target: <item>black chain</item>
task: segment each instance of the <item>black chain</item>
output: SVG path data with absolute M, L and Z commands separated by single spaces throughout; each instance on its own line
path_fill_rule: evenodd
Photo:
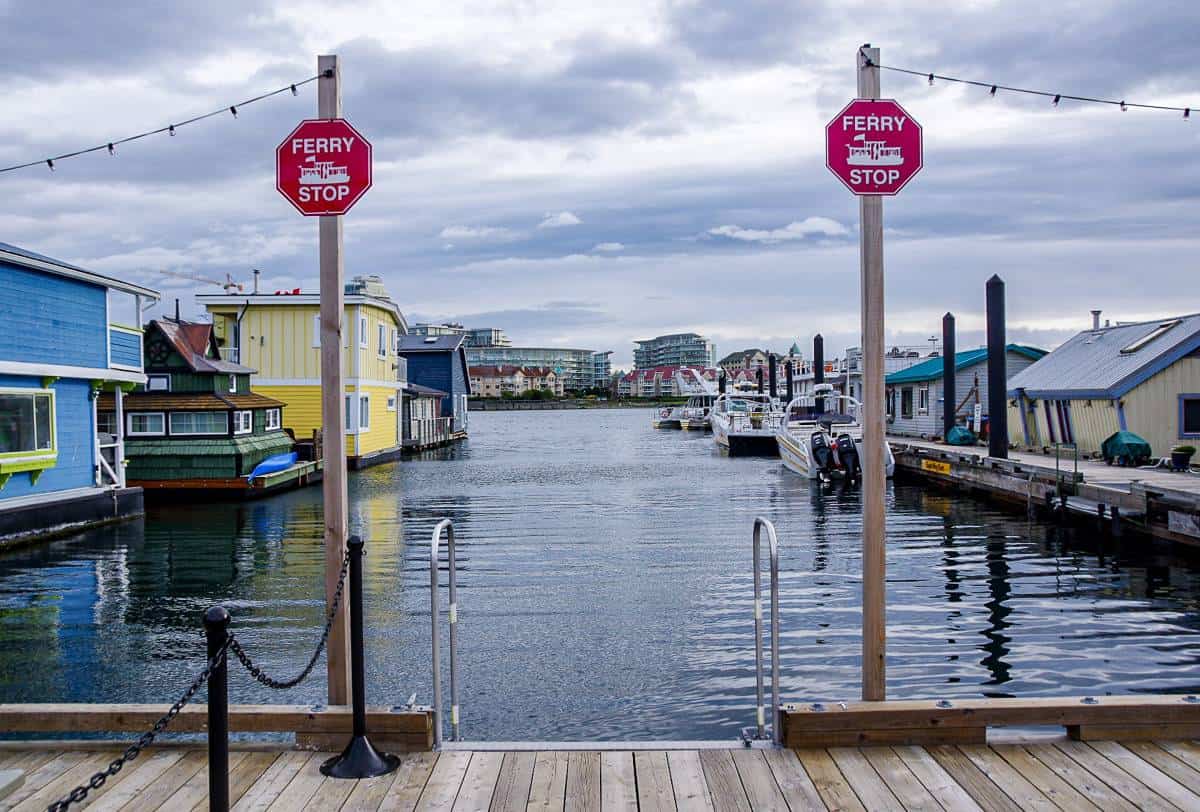
M 350 551 L 346 552 L 332 604 L 319 642 L 312 656 L 303 670 L 291 680 L 277 680 L 265 674 L 260 666 L 256 664 L 241 646 L 234 635 L 230 635 L 229 648 L 256 681 L 269 688 L 279 690 L 294 687 L 302 682 L 310 675 L 326 645 L 343 596 L 350 560 Z
M 112 761 L 105 770 L 96 773 L 84 784 L 79 785 L 63 798 L 50 804 L 47 808 L 48 812 L 65 812 L 72 803 L 81 803 L 91 791 L 101 788 L 109 778 L 118 774 L 127 762 L 135 760 L 141 752 L 152 744 L 157 736 L 164 731 L 171 722 L 190 701 L 209 678 L 212 672 L 224 659 L 232 638 L 230 637 L 217 653 L 207 663 L 183 694 L 155 724 L 135 742 L 126 748 L 122 755 Z

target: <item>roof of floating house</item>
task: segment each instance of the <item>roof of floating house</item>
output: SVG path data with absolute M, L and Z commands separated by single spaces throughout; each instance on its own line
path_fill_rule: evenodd
M 243 394 L 203 393 L 135 392 L 124 396 L 123 402 L 125 409 L 190 410 L 216 410 L 274 408 L 286 406 L 284 402 L 257 393 Z M 98 408 L 110 410 L 116 407 L 112 393 L 101 393 L 98 397 Z
M 943 357 L 935 357 L 888 375 L 884 381 L 888 385 L 940 380 L 943 373 Z M 955 370 L 959 371 L 987 361 L 987 348 L 980 348 L 971 350 L 957 352 L 955 356 Z M 1036 362 L 1047 354 L 1046 350 L 1019 344 L 1007 344 L 1005 350 L 1025 356 Z
M 433 352 L 444 352 L 457 350 L 463 347 L 466 337 L 460 334 L 452 335 L 426 336 L 425 335 L 404 335 L 399 337 L 399 352 L 404 353 Z
M 256 370 L 236 363 L 220 359 L 211 323 L 193 323 L 163 319 L 151 321 L 150 328 L 159 330 L 182 357 L 192 371 L 200 373 L 253 374 Z
M 1105 399 L 1118 398 L 1183 357 L 1200 350 L 1200 313 L 1083 331 L 1007 382 L 1010 396 L 1023 389 L 1029 397 L 1057 399 Z
M 17 265 L 79 280 L 155 300 L 159 300 L 159 292 L 131 283 L 105 276 L 53 258 L 0 241 L 0 261 L 7 261 Z
M 418 397 L 443 398 L 449 394 L 441 390 L 417 384 L 408 383 L 403 386 L 404 393 Z

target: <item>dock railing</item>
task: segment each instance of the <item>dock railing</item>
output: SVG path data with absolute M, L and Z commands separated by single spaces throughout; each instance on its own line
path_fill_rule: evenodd
M 432 533 L 430 557 L 432 680 L 434 699 L 434 747 L 441 748 L 443 736 L 443 712 L 441 678 L 440 641 L 439 561 L 442 535 L 446 536 L 448 553 L 449 641 L 450 655 L 451 741 L 459 741 L 459 708 L 457 680 L 457 617 L 455 535 L 453 522 L 449 519 L 442 519 L 435 527 Z
M 779 561 L 777 536 L 773 523 L 761 516 L 755 518 L 753 532 L 753 568 L 756 675 L 756 739 L 765 741 L 769 737 L 773 744 L 778 745 L 780 741 L 780 665 L 779 642 Z M 771 718 L 768 726 L 764 696 L 763 629 L 761 590 L 761 536 L 766 531 L 769 551 L 770 585 L 771 707 Z
M 453 417 L 438 417 L 436 418 L 411 418 L 409 422 L 409 436 L 418 448 L 423 448 L 447 442 L 451 439 L 453 431 Z

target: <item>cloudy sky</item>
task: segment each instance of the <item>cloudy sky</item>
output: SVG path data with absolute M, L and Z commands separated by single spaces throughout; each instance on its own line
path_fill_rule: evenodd
M 612 349 L 618 366 L 630 362 L 633 339 L 689 329 L 711 336 L 721 353 L 756 344 L 782 349 L 821 331 L 835 350 L 859 342 L 857 203 L 823 166 L 823 126 L 855 92 L 855 48 L 866 41 L 882 48 L 882 63 L 991 82 L 1149 103 L 1200 105 L 1200 67 L 1195 57 L 1200 4 L 1176 2 L 928 2 L 572 2 L 366 2 L 223 0 L 184 4 L 0 0 L 0 44 L 8 76 L 0 128 L 0 165 L 32 160 L 170 123 L 315 74 L 316 53 L 342 57 L 345 115 L 374 143 L 375 186 L 346 219 L 346 273 L 379 273 L 410 320 L 449 319 L 505 329 L 516 342 Z M 948 309 L 959 317 L 961 348 L 982 341 L 984 282 L 995 272 L 1008 282 L 1009 337 L 1051 346 L 1089 323 L 1089 308 L 1123 320 L 1200 310 L 1196 275 L 1200 124 L 1172 113 L 1050 102 L 885 72 L 882 87 L 925 126 L 925 170 L 897 198 L 885 201 L 888 342 L 922 344 Z M 0 175 L 0 239 L 158 288 L 168 300 L 218 288 L 159 272 L 248 279 L 250 267 L 262 268 L 266 288 L 316 287 L 316 221 L 299 216 L 273 189 L 273 149 L 299 119 L 316 114 L 314 84 L 228 115 L 100 154 Z

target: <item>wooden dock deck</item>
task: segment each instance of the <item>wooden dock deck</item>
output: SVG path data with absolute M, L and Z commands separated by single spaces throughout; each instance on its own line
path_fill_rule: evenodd
M 1056 740 L 1019 744 L 808 748 L 796 750 L 725 749 L 680 750 L 458 751 L 404 754 L 401 768 L 391 775 L 363 781 L 327 779 L 317 769 L 330 754 L 293 750 L 237 750 L 230 753 L 230 791 L 233 810 L 745 810 L 1034 810 L 1200 809 L 1200 745 L 1190 741 L 1137 742 Z M 207 810 L 207 775 L 205 751 L 164 746 L 143 755 L 80 805 L 92 810 Z M 20 769 L 24 782 L 0 802 L 0 810 L 42 810 L 108 763 L 119 750 L 32 748 L 9 742 L 0 753 L 0 770 Z

